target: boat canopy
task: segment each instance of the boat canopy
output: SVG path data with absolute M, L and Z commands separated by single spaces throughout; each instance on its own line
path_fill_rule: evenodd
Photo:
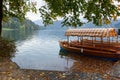
M 68 29 L 65 34 L 67 36 L 85 36 L 98 37 L 116 37 L 117 35 L 117 34 L 114 28 L 81 28 L 77 29 Z

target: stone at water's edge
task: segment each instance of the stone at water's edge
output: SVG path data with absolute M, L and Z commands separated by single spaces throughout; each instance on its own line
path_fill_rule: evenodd
M 118 61 L 117 61 L 114 65 L 112 69 L 109 73 L 109 75 L 115 77 L 119 77 L 120 79 L 120 60 Z

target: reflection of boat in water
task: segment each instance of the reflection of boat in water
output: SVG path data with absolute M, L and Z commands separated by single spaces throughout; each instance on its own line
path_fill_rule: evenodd
M 120 59 L 120 43 L 118 41 L 118 37 L 114 28 L 86 28 L 88 29 L 84 28 L 82 29 L 68 29 L 65 34 L 67 37 L 67 41 L 60 41 L 60 45 L 61 49 L 65 50 L 69 52 L 79 53 L 85 55 L 95 56 L 109 58 Z M 77 36 L 78 38 L 78 40 L 74 40 L 70 41 L 70 37 L 72 36 L 74 37 Z
M 96 58 L 92 58 L 88 56 L 83 56 L 85 55 L 81 56 L 78 54 L 76 54 L 64 51 L 61 49 L 60 50 L 59 54 L 63 59 L 64 57 L 67 61 L 66 65 L 67 64 L 71 63 L 71 61 L 73 61 L 73 65 L 71 66 L 69 70 L 75 72 L 82 72 L 93 73 L 97 73 L 102 74 L 108 72 L 112 69 L 114 64 L 115 64 L 115 62 L 107 60 L 104 60 Z

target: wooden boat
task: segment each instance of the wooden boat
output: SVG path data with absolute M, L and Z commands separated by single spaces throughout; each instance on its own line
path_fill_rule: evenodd
M 85 28 L 81 29 L 68 29 L 65 34 L 67 36 L 67 40 L 61 41 L 59 42 L 61 49 L 71 52 L 78 53 L 85 55 L 95 56 L 109 58 L 113 58 L 120 59 L 120 44 L 118 40 L 118 38 L 116 32 L 114 28 Z M 76 37 L 77 35 L 78 39 L 76 40 L 70 40 L 70 36 Z M 103 40 L 106 38 L 108 40 Z M 115 39 L 113 40 L 110 39 Z

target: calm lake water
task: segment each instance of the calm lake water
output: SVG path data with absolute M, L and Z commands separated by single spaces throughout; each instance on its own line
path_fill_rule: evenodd
M 103 73 L 110 70 L 114 64 L 114 62 L 103 60 L 95 58 L 88 57 L 70 53 L 65 53 L 61 51 L 60 50 L 59 44 L 59 40 L 67 38 L 64 35 L 65 30 L 46 30 L 28 31 L 18 31 L 12 30 L 14 31 L 3 31 L 3 36 L 9 39 L 14 40 L 15 40 L 18 52 L 17 50 L 15 57 L 13 58 L 12 59 L 13 62 L 17 63 L 18 66 L 22 69 L 30 69 L 45 70 L 49 70 L 66 71 L 75 71 L 90 72 Z

